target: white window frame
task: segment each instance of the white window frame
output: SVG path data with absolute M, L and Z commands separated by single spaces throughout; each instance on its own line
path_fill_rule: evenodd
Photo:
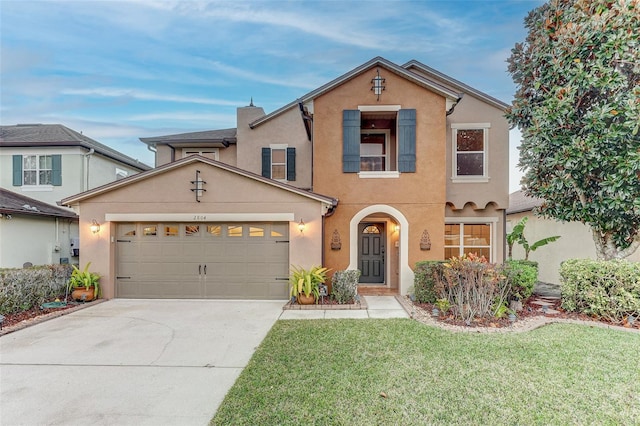
M 269 146 L 271 155 L 270 160 L 270 174 L 271 178 L 277 181 L 282 182 L 287 182 L 288 171 L 287 156 L 287 152 L 288 144 L 270 144 Z M 284 165 L 284 178 L 280 179 L 273 178 L 273 165 Z M 284 163 L 274 163 L 273 158 L 273 150 L 284 150 Z
M 210 149 L 205 150 L 201 150 L 187 149 L 183 150 L 183 158 L 184 158 L 190 155 L 197 155 L 195 154 L 208 158 L 206 154 L 213 154 L 213 159 L 217 161 L 219 161 L 219 148 L 212 148 Z
M 374 134 L 378 135 L 383 134 L 385 139 L 384 146 L 384 155 L 364 155 L 364 157 L 373 157 L 377 158 L 382 157 L 384 158 L 385 169 L 377 171 L 364 171 L 358 172 L 364 174 L 375 174 L 379 175 L 381 174 L 385 174 L 389 172 L 390 164 L 389 148 L 390 142 L 390 129 L 361 129 L 360 133 L 361 137 L 360 147 L 362 147 L 362 134 Z M 364 154 L 360 153 L 360 158 L 362 158 Z
M 497 256 L 497 224 L 499 220 L 497 217 L 467 217 L 451 218 L 449 217 L 445 219 L 445 225 L 460 225 L 460 245 L 444 245 L 444 248 L 451 248 L 455 247 L 459 248 L 459 252 L 458 256 L 461 256 L 464 252 L 465 245 L 464 244 L 464 224 L 473 225 L 484 224 L 490 226 L 490 237 L 491 239 L 489 247 L 490 257 L 487 261 L 494 263 Z
M 48 183 L 44 184 L 40 183 L 40 157 L 52 157 L 51 161 L 53 162 L 53 154 L 30 154 L 28 155 L 22 155 L 22 189 L 52 189 L 54 184 Z M 35 170 L 36 176 L 36 184 L 26 184 L 25 172 Z M 27 169 L 25 166 L 25 161 L 27 157 L 35 157 L 36 169 Z M 45 170 L 51 170 L 51 178 L 53 182 L 53 169 L 42 169 Z
M 452 182 L 457 183 L 484 183 L 489 182 L 490 178 L 488 173 L 489 155 L 489 130 L 491 127 L 491 123 L 451 123 L 452 135 Z M 463 153 L 470 154 L 483 153 L 483 175 L 457 175 L 457 158 L 458 154 L 457 145 L 457 134 L 458 130 L 483 130 L 483 151 L 463 151 Z

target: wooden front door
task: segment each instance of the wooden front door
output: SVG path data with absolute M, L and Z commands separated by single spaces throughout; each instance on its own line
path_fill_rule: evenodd
M 385 281 L 385 245 L 386 241 L 385 234 L 385 223 L 368 223 L 364 222 L 359 224 L 359 241 L 358 254 L 361 273 L 360 280 L 361 283 L 383 284 Z

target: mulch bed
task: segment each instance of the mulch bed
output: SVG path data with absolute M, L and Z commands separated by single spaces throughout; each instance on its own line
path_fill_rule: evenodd
M 7 334 L 30 325 L 39 323 L 47 319 L 63 315 L 72 311 L 80 309 L 97 303 L 99 301 L 87 302 L 77 302 L 69 300 L 66 305 L 56 308 L 50 308 L 42 309 L 38 306 L 28 310 L 17 313 L 4 314 L 4 320 L 0 331 L 0 335 Z M 64 295 L 59 300 L 64 300 Z
M 581 313 L 568 312 L 562 308 L 560 299 L 547 298 L 534 295 L 523 304 L 523 310 L 516 313 L 517 321 L 540 318 L 567 319 L 573 320 L 597 322 L 611 326 L 621 326 L 627 328 L 640 329 L 640 319 L 636 319 L 633 325 L 628 324 L 626 319 L 621 323 L 616 323 L 591 317 L 585 314 Z M 439 323 L 454 326 L 474 328 L 482 327 L 487 328 L 507 328 L 513 325 L 510 320 L 506 316 L 502 318 L 475 318 L 470 324 L 466 324 L 462 320 L 455 318 L 450 314 L 441 314 L 436 318 L 432 316 L 434 304 L 413 302 L 414 308 L 421 310 L 422 316 L 430 316 Z M 552 314 L 545 313 L 540 305 L 536 303 L 542 301 L 549 303 L 548 308 L 549 312 L 555 312 Z

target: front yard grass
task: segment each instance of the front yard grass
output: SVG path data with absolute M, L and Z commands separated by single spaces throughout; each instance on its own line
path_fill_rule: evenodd
M 276 323 L 226 397 L 212 421 L 211 425 L 335 425 L 518 424 L 638 424 L 640 417 L 640 334 L 576 325 L 550 325 L 530 332 L 485 334 L 453 333 L 405 319 L 373 320 L 281 320 Z

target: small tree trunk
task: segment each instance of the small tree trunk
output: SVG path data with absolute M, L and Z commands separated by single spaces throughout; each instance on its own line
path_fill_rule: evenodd
M 630 246 L 626 249 L 622 249 L 616 246 L 611 233 L 602 233 L 592 228 L 592 233 L 596 249 L 597 260 L 604 260 L 623 259 L 634 253 L 640 245 L 640 234 L 638 234 Z

